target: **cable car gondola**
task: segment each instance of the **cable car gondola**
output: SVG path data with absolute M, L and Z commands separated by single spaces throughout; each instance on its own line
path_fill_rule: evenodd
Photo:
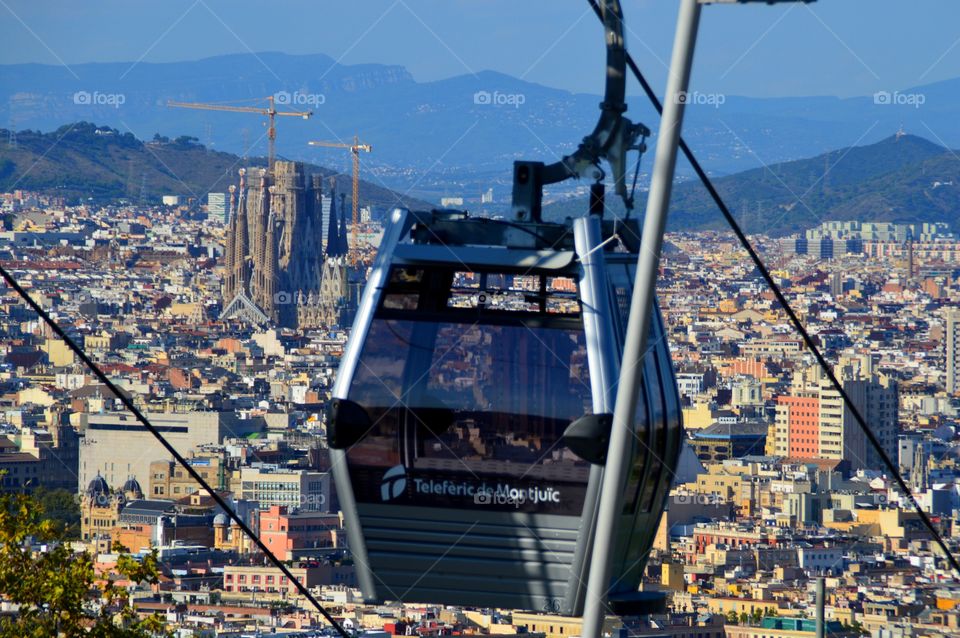
M 616 191 L 630 205 L 624 182 L 626 151 L 641 150 L 646 128 L 625 119 L 620 3 L 611 0 L 602 4 L 606 28 L 608 69 L 606 94 L 599 123 L 575 153 L 552 165 L 521 161 L 514 165 L 513 221 L 476 218 L 463 211 L 393 211 L 363 293 L 335 383 L 327 426 L 336 483 L 361 592 L 367 601 L 393 600 L 535 610 L 570 615 L 582 614 L 627 320 L 640 241 L 635 220 L 603 220 L 602 158 L 611 164 Z M 653 311 L 628 473 L 622 485 L 623 501 L 614 547 L 605 548 L 613 564 L 609 601 L 629 601 L 636 592 L 677 461 L 681 440 L 680 405 L 660 313 Z M 594 178 L 590 215 L 560 223 L 541 220 L 542 185 L 575 176 Z

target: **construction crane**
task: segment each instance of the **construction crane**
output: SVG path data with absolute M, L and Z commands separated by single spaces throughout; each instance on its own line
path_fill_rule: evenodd
M 269 120 L 267 136 L 268 140 L 268 166 L 272 173 L 275 157 L 275 143 L 276 137 L 275 116 L 294 116 L 306 119 L 312 117 L 313 111 L 277 111 L 275 107 L 274 95 L 263 98 L 269 103 L 266 108 L 254 106 L 242 106 L 212 103 L 201 103 L 170 101 L 166 102 L 168 107 L 185 108 L 200 110 L 207 110 L 248 113 L 253 113 L 267 116 Z
M 358 225 L 359 209 L 359 154 L 361 151 L 369 153 L 373 150 L 371 144 L 360 143 L 358 136 L 354 135 L 352 144 L 340 142 L 318 141 L 309 141 L 308 145 L 322 147 L 348 149 L 352 155 L 353 170 L 352 181 L 352 223 L 350 231 L 350 248 L 351 254 L 355 259 L 356 241 L 356 230 Z

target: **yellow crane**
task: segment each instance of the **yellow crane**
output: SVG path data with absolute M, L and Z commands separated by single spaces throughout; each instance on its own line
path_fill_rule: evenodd
M 352 144 L 340 142 L 318 141 L 309 141 L 308 145 L 322 147 L 348 149 L 352 155 L 353 170 L 352 181 L 352 219 L 350 245 L 350 250 L 352 255 L 356 248 L 356 231 L 359 219 L 359 153 L 362 151 L 368 153 L 372 151 L 372 145 L 360 142 L 358 136 L 354 135 Z
M 275 145 L 276 135 L 275 120 L 276 116 L 294 116 L 306 119 L 312 116 L 313 111 L 276 111 L 274 96 L 263 98 L 269 103 L 266 108 L 255 106 L 242 106 L 212 103 L 203 103 L 168 101 L 166 106 L 170 107 L 245 113 L 253 113 L 267 116 L 269 121 L 267 134 L 268 140 L 268 166 L 272 172 L 275 158 Z

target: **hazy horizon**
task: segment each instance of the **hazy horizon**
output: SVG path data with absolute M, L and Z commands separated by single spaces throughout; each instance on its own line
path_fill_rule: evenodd
M 133 6 L 117 0 L 79 7 L 61 0 L 41 4 L 14 0 L 0 4 L 8 18 L 0 23 L 0 35 L 8 45 L 0 53 L 0 64 L 38 63 L 67 66 L 103 62 L 156 63 L 194 60 L 226 54 L 275 51 L 295 55 L 322 53 L 344 64 L 400 64 L 420 83 L 491 70 L 574 93 L 601 93 L 603 54 L 597 21 L 585 2 L 549 2 L 537 0 L 518 6 L 505 0 L 440 2 L 429 0 L 376 0 L 356 6 L 324 5 L 297 0 L 269 8 L 244 0 L 177 0 Z M 692 85 L 704 90 L 749 97 L 856 96 L 923 85 L 960 76 L 960 43 L 954 27 L 960 19 L 960 7 L 948 0 L 927 0 L 922 9 L 893 0 L 876 0 L 868 10 L 860 3 L 828 3 L 705 7 Z M 656 88 L 664 85 L 678 3 L 631 0 L 624 2 L 628 47 Z M 890 33 L 899 34 L 903 41 L 891 43 Z

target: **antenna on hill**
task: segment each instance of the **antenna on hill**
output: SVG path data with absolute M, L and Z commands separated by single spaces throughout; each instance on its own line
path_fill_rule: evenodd
M 141 177 L 141 181 L 139 199 L 139 204 L 145 204 L 147 200 L 147 190 L 146 173 L 142 171 Z
M 900 139 L 901 138 L 907 135 L 902 124 L 902 122 L 898 130 L 895 135 L 895 141 L 899 141 Z

